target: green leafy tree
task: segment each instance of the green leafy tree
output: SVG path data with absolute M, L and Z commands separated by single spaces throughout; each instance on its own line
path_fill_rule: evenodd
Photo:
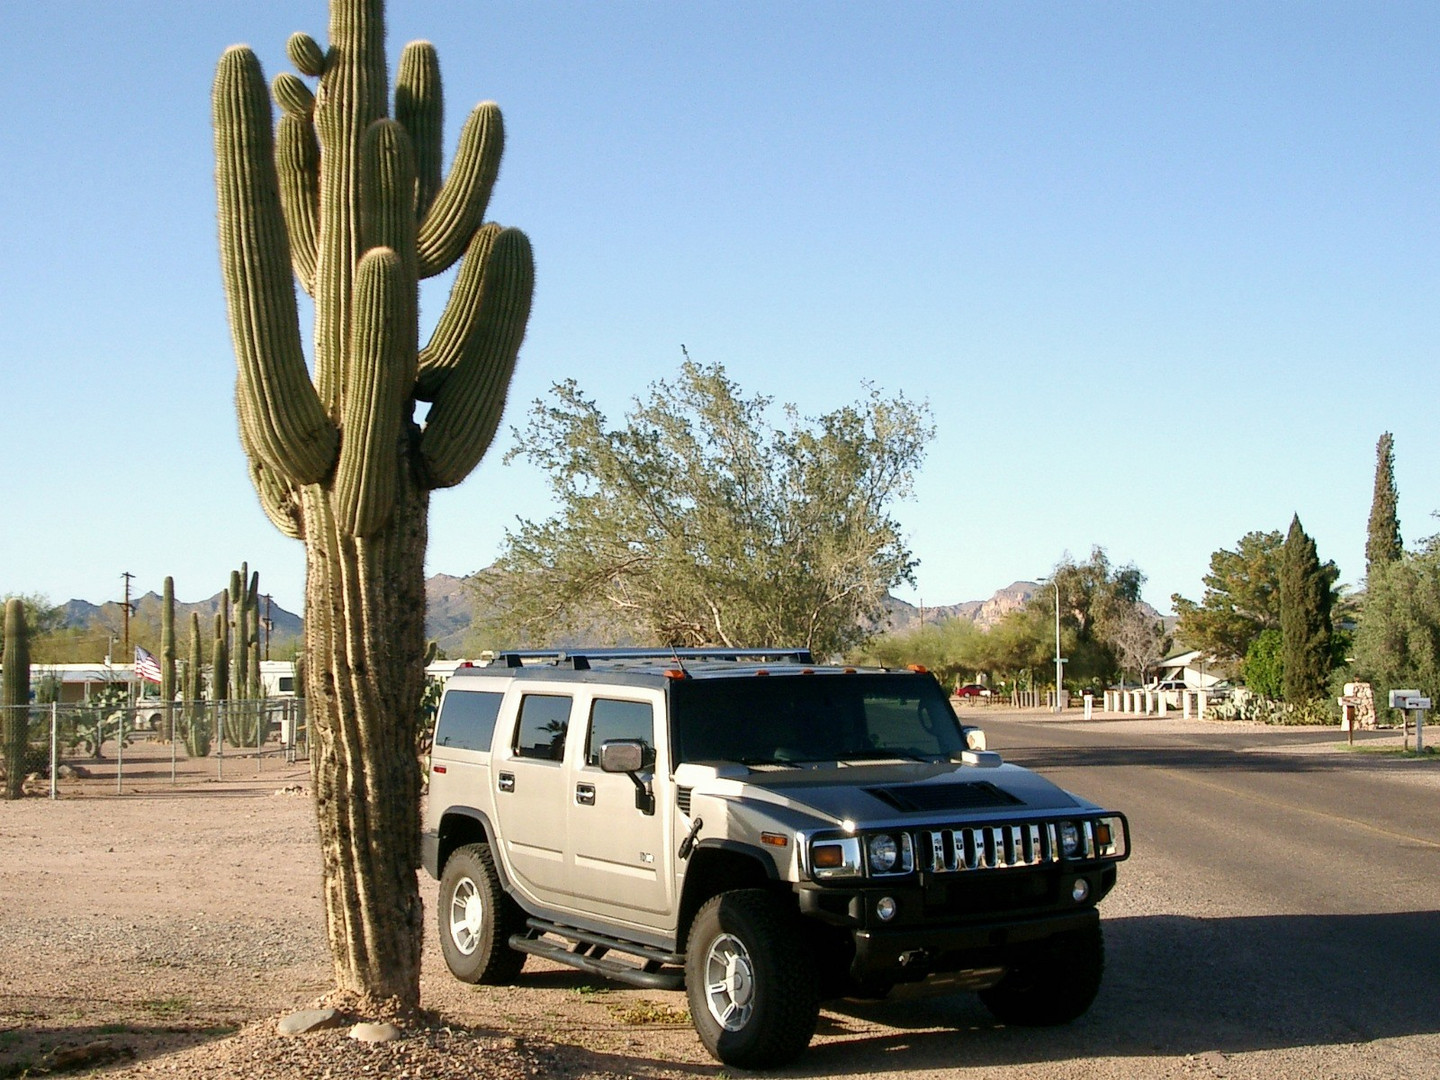
M 842 652 L 871 635 L 889 588 L 912 579 L 916 564 L 888 507 L 911 491 L 912 478 L 933 433 L 926 407 L 871 391 L 860 401 L 809 421 L 788 407 L 784 428 L 767 425 L 768 397 L 745 397 L 720 365 L 699 366 L 687 357 L 675 382 L 658 381 L 616 429 L 573 380 L 554 386 L 550 401 L 537 401 L 508 458 L 521 457 L 545 469 L 560 510 L 544 522 L 524 522 L 510 534 L 495 567 L 476 578 L 477 610 L 491 613 L 482 632 L 511 644 L 552 644 L 565 635 L 657 645 L 802 645 L 824 654 Z
M 1334 585 L 1339 574 L 1333 563 L 1320 564 L 1314 540 L 1303 531 L 1297 514 L 1292 520 L 1282 551 L 1280 581 L 1282 657 L 1284 697 L 1287 702 L 1298 705 L 1325 696 L 1333 655 L 1331 611 L 1335 600 Z
M 1281 553 L 1284 541 L 1279 531 L 1245 533 L 1234 550 L 1222 549 L 1212 553 L 1209 573 L 1204 576 L 1205 593 L 1198 604 L 1175 593 L 1171 599 L 1178 617 L 1177 637 L 1193 648 L 1203 651 L 1221 664 L 1237 668 L 1246 655 L 1252 642 L 1266 629 L 1279 629 L 1281 616 L 1279 589 Z
M 923 625 L 904 632 L 892 632 L 879 635 L 848 655 L 852 661 L 861 664 L 895 667 L 919 664 L 931 671 L 943 685 L 952 686 L 989 670 L 986 664 L 985 650 L 987 633 L 966 618 L 950 618 L 937 623 Z
M 1366 565 L 1367 579 L 1377 568 L 1399 559 L 1404 554 L 1397 511 L 1398 497 L 1394 477 L 1393 436 L 1387 431 L 1378 440 L 1376 450 L 1377 459 L 1371 510 L 1369 517 L 1366 550 Z
M 424 680 L 424 562 L 431 491 L 460 483 L 483 457 L 497 428 L 532 301 L 533 259 L 524 233 L 484 222 L 504 143 L 501 116 L 493 102 L 478 105 L 465 123 L 449 174 L 442 177 L 443 108 L 438 58 L 429 42 L 411 42 L 399 57 L 391 119 L 383 0 L 331 0 L 328 48 L 304 33 L 290 37 L 286 52 L 298 73 L 280 73 L 271 88 L 282 115 L 275 126 L 261 64 L 249 47 L 231 47 L 219 61 L 212 94 L 221 265 L 238 374 L 235 399 L 241 442 L 262 508 L 281 532 L 305 542 L 307 715 L 323 870 L 323 898 L 334 977 L 338 990 L 418 1006 L 423 912 L 414 871 L 420 860 L 419 777 L 415 730 Z M 426 346 L 419 344 L 418 283 L 460 262 L 450 295 Z M 295 280 L 314 299 L 313 359 L 305 355 L 295 296 Z M 417 401 L 431 403 L 422 425 L 415 417 Z
M 28 594 L 8 593 L 0 601 L 0 606 L 8 607 L 10 600 L 18 600 L 23 607 L 28 645 L 31 657 L 38 662 L 52 662 L 38 646 L 42 639 L 58 633 L 62 630 L 64 621 L 64 608 L 52 604 L 47 596 L 39 593 Z M 4 633 L 0 631 L 0 651 L 4 646 Z
M 1050 664 L 1053 671 L 1055 586 L 1059 589 L 1062 647 L 1067 658 L 1066 676 L 1082 682 L 1110 679 L 1120 665 L 1116 637 L 1139 604 L 1144 575 L 1134 564 L 1112 567 L 1104 549 L 1096 545 L 1085 562 L 1077 562 L 1067 554 L 1055 568 L 1048 583 L 1028 601 L 1028 606 L 1037 614 L 1047 614 L 1050 620 L 1049 635 Z
M 1353 638 L 1354 672 L 1359 677 L 1374 683 L 1377 703 L 1385 703 L 1390 689 L 1415 688 L 1434 696 L 1440 695 L 1440 538 L 1431 537 L 1417 553 L 1402 553 L 1401 557 L 1373 569 L 1368 579 L 1366 601 Z
M 987 672 L 998 682 L 1020 683 L 1027 686 L 1036 681 L 1045 681 L 1038 673 L 1053 673 L 1055 644 L 1053 610 L 1047 612 L 1043 606 L 1028 605 L 1005 615 L 979 639 L 973 665 L 976 670 Z M 1062 625 L 1061 646 L 1065 656 L 1077 652 L 1074 627 Z
M 1248 688 L 1270 699 L 1280 699 L 1284 693 L 1283 637 L 1280 631 L 1272 628 L 1262 631 L 1251 644 L 1241 667 L 1241 677 Z

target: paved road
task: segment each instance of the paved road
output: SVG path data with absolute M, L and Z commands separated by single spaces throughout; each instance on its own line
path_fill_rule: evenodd
M 851 1007 L 824 1017 L 820 1038 L 796 1074 L 1016 1078 L 1087 1077 L 1426 1078 L 1440 1078 L 1440 763 L 1343 751 L 1333 730 L 1253 729 L 1175 720 L 1084 720 L 967 712 L 982 717 L 993 749 L 1130 818 L 1135 855 L 1121 867 L 1121 883 L 1105 903 L 1108 963 L 1105 987 L 1090 1014 L 1069 1028 L 1038 1032 L 1000 1029 L 969 997 Z

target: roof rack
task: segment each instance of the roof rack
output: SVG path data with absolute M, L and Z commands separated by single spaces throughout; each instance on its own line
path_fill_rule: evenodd
M 579 670 L 589 669 L 591 660 L 611 661 L 677 659 L 682 660 L 761 661 L 809 664 L 814 662 L 810 649 L 771 648 L 767 649 L 684 648 L 633 648 L 591 649 L 582 648 L 547 650 L 496 650 L 490 662 L 492 666 L 521 667 L 528 661 L 551 661 L 557 666 L 568 664 Z

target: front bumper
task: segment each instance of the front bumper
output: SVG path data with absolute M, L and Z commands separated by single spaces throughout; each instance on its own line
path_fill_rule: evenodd
M 1063 933 L 1091 928 L 1099 921 L 1098 911 L 1092 907 L 1070 912 L 1017 919 L 1007 919 L 953 926 L 917 927 L 856 930 L 853 935 L 855 952 L 851 975 L 862 981 L 915 982 L 929 975 L 1003 964 L 1013 949 Z

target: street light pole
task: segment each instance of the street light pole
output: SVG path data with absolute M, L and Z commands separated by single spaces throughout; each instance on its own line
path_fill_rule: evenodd
M 1051 580 L 1055 590 L 1055 646 L 1056 686 L 1054 706 L 1052 712 L 1059 714 L 1062 710 L 1063 667 L 1065 660 L 1061 654 L 1060 597 L 1060 592 L 1058 580 Z

